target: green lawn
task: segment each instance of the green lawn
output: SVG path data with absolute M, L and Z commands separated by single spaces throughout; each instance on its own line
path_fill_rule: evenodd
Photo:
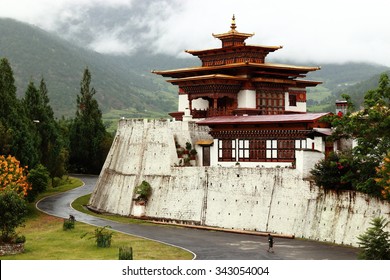
M 185 260 L 192 259 L 193 255 L 184 250 L 178 248 L 136 237 L 114 232 L 112 238 L 112 243 L 110 248 L 97 248 L 95 240 L 87 237 L 81 238 L 82 235 L 88 232 L 93 233 L 96 228 L 76 221 L 74 230 L 63 231 L 63 219 L 55 217 L 42 213 L 35 209 L 34 204 L 30 204 L 30 214 L 25 224 L 25 227 L 20 227 L 17 231 L 18 233 L 26 236 L 25 252 L 22 254 L 7 256 L 1 256 L 0 260 L 114 260 L 118 259 L 118 255 L 119 247 L 126 246 L 133 248 L 133 258 L 140 260 Z M 60 191 L 64 191 L 81 185 L 81 181 L 73 178 L 68 183 L 56 188 L 50 188 L 46 194 L 50 195 Z M 77 207 L 81 207 L 88 197 L 84 197 L 79 200 Z M 124 217 L 119 217 L 125 221 L 129 221 L 129 219 Z

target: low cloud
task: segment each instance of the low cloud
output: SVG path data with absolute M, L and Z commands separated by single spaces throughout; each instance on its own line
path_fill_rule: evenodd
M 330 0 L 326 1 L 316 1 L 306 0 L 267 2 L 255 0 L 212 0 L 92 0 L 3 0 L 0 16 L 13 18 L 39 26 L 44 29 L 56 32 L 62 36 L 102 53 L 132 54 L 138 51 L 176 55 L 186 55 L 182 50 L 220 47 L 220 41 L 212 37 L 212 33 L 222 33 L 229 30 L 231 16 L 235 14 L 238 31 L 250 33 L 255 32 L 255 36 L 247 40 L 247 44 L 262 45 L 284 45 L 283 49 L 269 56 L 272 58 L 308 62 L 314 61 L 318 63 L 356 61 L 366 61 L 390 66 L 390 37 L 386 35 L 390 20 L 387 14 L 390 7 L 390 2 L 383 0 L 365 1 L 361 0 L 349 1 Z

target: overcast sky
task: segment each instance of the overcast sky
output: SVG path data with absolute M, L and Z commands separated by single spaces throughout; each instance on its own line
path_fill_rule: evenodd
M 90 28 L 94 33 L 94 37 L 87 46 L 103 53 L 131 53 L 142 47 L 142 42 L 146 42 L 156 52 L 178 55 L 185 49 L 202 49 L 220 47 L 220 41 L 212 37 L 211 33 L 222 33 L 229 30 L 232 14 L 236 15 L 237 31 L 256 34 L 247 40 L 247 44 L 264 45 L 282 45 L 283 49 L 272 54 L 272 58 L 291 59 L 296 61 L 316 63 L 357 61 L 371 62 L 390 66 L 390 1 L 386 0 L 293 0 L 155 0 L 0 0 L 0 17 L 8 17 L 36 25 L 50 31 L 57 31 L 63 23 L 75 22 L 75 26 L 67 31 L 76 35 L 86 15 L 93 7 L 100 6 L 111 8 L 131 9 L 141 5 L 146 6 L 141 14 L 130 16 L 127 23 L 121 22 L 118 26 L 106 28 L 102 25 Z M 133 27 L 146 30 L 138 37 L 126 36 L 126 30 L 130 32 Z

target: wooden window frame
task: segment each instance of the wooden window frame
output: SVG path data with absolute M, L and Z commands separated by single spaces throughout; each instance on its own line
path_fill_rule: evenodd
M 219 139 L 218 142 L 218 161 L 231 162 L 237 161 L 236 160 L 236 140 L 234 139 Z
M 238 160 L 241 161 L 249 161 L 251 160 L 250 155 L 250 140 L 246 139 L 238 139 L 237 152 L 238 150 Z

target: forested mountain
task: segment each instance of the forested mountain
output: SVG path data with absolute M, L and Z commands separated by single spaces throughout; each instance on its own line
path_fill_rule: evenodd
M 31 80 L 38 84 L 41 78 L 45 79 L 51 104 L 57 117 L 65 116 L 72 117 L 76 109 L 76 96 L 80 90 L 80 83 L 84 69 L 88 67 L 92 75 L 91 85 L 96 89 L 96 98 L 104 114 L 104 119 L 116 119 L 120 116 L 127 117 L 167 117 L 167 113 L 177 109 L 177 89 L 157 75 L 150 73 L 154 69 L 171 69 L 190 66 L 198 66 L 200 62 L 189 55 L 187 60 L 166 55 L 151 53 L 146 49 L 130 55 L 115 56 L 111 55 L 104 55 L 79 46 L 56 35 L 30 25 L 9 19 L 0 19 L 0 57 L 5 57 L 9 60 L 14 72 L 19 97 L 24 96 L 27 86 Z M 342 90 L 349 91 L 351 95 L 357 94 L 355 100 L 361 100 L 366 89 L 375 87 L 378 78 L 373 78 L 372 85 L 361 82 L 390 69 L 383 66 L 360 63 L 349 63 L 347 64 L 322 64 L 320 70 L 308 75 L 309 79 L 323 81 L 323 84 L 310 90 L 308 96 L 309 109 L 313 111 L 327 111 L 332 109 L 329 104 L 333 105 L 334 101 Z M 289 61 L 284 63 L 302 65 L 302 63 Z M 353 84 L 355 88 L 346 89 Z M 319 65 L 310 63 L 307 65 Z M 362 88 L 362 92 L 356 88 Z
M 23 96 L 30 80 L 38 83 L 43 76 L 46 81 L 52 106 L 57 116 L 72 116 L 76 108 L 76 96 L 79 92 L 83 70 L 88 67 L 92 74 L 92 85 L 96 90 L 96 98 L 104 112 L 114 109 L 126 110 L 133 116 L 166 116 L 166 112 L 176 110 L 177 98 L 176 90 L 157 75 L 151 73 L 152 69 L 163 69 L 187 66 L 188 61 L 161 55 L 157 56 L 143 53 L 132 56 L 116 56 L 104 55 L 79 47 L 43 30 L 33 26 L 8 19 L 0 19 L 0 57 L 7 57 L 13 69 L 19 96 Z
M 345 88 L 338 90 L 335 91 L 334 94 L 337 98 L 343 94 L 348 94 L 351 98 L 352 101 L 355 105 L 357 110 L 363 104 L 364 98 L 365 93 L 368 91 L 376 88 L 378 84 L 378 82 L 380 78 L 380 74 L 377 74 L 364 81 L 355 84 Z M 383 73 L 388 73 L 386 74 L 390 76 L 390 72 L 388 69 L 387 71 L 383 71 Z
M 352 101 L 359 107 L 367 90 L 376 88 L 381 73 L 389 71 L 390 68 L 385 66 L 365 63 L 348 63 L 346 64 L 325 64 L 321 65 L 321 70 L 310 73 L 307 78 L 320 81 L 324 83 L 316 87 L 308 89 L 308 100 L 307 102 L 309 111 L 334 111 L 335 103 L 336 99 L 341 99 L 341 94 L 346 93 L 352 97 Z

